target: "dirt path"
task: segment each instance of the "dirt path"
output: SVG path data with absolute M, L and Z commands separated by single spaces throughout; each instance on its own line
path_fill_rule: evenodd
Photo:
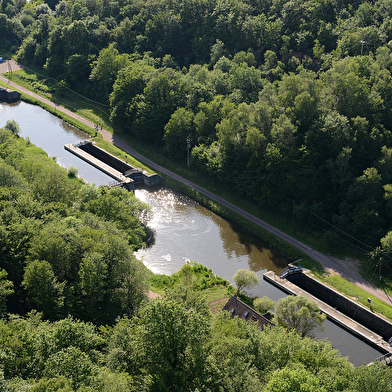
M 156 293 L 149 289 L 148 292 L 148 297 L 151 299 L 161 298 L 161 295 L 157 293 Z
M 215 300 L 208 303 L 210 310 L 213 314 L 217 314 L 221 312 L 224 306 L 229 298 L 229 296 L 227 296 Z
M 340 274 L 344 278 L 371 294 L 391 305 L 391 303 L 384 292 L 368 282 L 361 278 L 358 272 L 351 268 L 348 260 L 339 260 L 323 254 L 256 217 L 215 194 L 157 164 L 137 152 L 117 136 L 103 129 L 100 132 L 105 140 L 115 145 L 149 167 L 190 187 L 234 212 L 289 243 L 309 256 L 320 263 L 327 271 Z M 3 62 L 0 67 L 0 79 L 9 85 L 9 88 L 14 88 L 39 100 L 55 108 L 59 111 L 70 116 L 88 126 L 94 129 L 94 123 L 74 113 L 67 109 L 57 105 L 50 101 L 10 81 L 1 74 L 8 71 L 8 66 L 6 62 Z M 13 61 L 10 61 L 12 70 L 16 70 L 21 68 Z

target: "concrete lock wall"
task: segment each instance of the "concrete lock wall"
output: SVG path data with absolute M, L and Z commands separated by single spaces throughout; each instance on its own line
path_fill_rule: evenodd
M 349 317 L 363 325 L 367 328 L 381 336 L 387 341 L 392 337 L 392 324 L 360 305 L 343 296 L 339 293 L 320 282 L 312 278 L 305 274 L 301 273 L 302 274 L 294 274 L 287 277 L 288 280 L 325 302 L 331 306 L 336 308 Z
M 144 184 L 147 186 L 153 186 L 158 184 L 162 178 L 162 177 L 157 174 L 152 174 L 144 173 Z
M 131 166 L 120 160 L 116 157 L 97 147 L 91 143 L 87 143 L 80 146 L 80 150 L 81 149 L 91 155 L 122 173 L 123 173 L 132 168 Z
M 91 142 L 85 142 L 78 145 L 79 149 L 90 155 L 95 158 L 119 172 L 128 177 L 132 178 L 135 182 L 135 184 L 127 186 L 127 189 L 132 190 L 134 189 L 135 185 L 142 185 L 151 186 L 159 184 L 162 179 L 161 175 L 155 174 L 150 174 L 145 171 L 140 170 L 133 167 L 127 163 L 116 157 L 110 154 L 104 150 L 96 146 Z M 133 171 L 129 174 L 126 174 L 130 171 Z

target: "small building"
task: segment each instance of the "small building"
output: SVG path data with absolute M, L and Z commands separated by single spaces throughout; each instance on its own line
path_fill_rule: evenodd
M 19 92 L 8 89 L 5 89 L 0 87 L 0 102 L 15 102 L 19 100 L 20 100 L 20 96 L 21 96 Z
M 236 316 L 242 319 L 247 321 L 251 320 L 253 321 L 257 321 L 261 330 L 263 330 L 265 326 L 275 326 L 269 319 L 270 315 L 271 314 L 267 313 L 263 315 L 259 313 L 245 303 L 238 299 L 236 295 L 232 295 L 229 299 L 225 305 L 222 310 L 230 311 L 232 319 Z

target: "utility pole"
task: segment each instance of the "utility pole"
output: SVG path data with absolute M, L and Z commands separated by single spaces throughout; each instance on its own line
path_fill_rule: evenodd
M 361 56 L 363 56 L 363 47 L 366 42 L 364 40 L 360 40 L 359 43 L 361 43 Z
M 190 142 L 191 142 L 189 138 L 187 138 L 187 166 L 189 169 L 190 165 L 190 146 L 191 148 Z
M 8 70 L 8 74 L 10 75 L 8 75 L 9 79 L 12 79 L 12 69 L 9 59 L 7 61 Z
M 380 283 L 382 279 L 381 273 L 382 261 L 382 257 L 380 257 L 379 270 L 379 279 Z
M 293 198 L 292 214 L 293 212 L 292 221 L 292 229 L 294 229 L 294 225 L 295 209 L 295 203 Z

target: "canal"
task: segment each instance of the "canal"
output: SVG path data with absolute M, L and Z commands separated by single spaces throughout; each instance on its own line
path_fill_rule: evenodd
M 135 255 L 149 268 L 156 273 L 170 274 L 179 270 L 187 260 L 193 260 L 205 265 L 215 273 L 230 280 L 236 271 L 241 268 L 251 269 L 261 278 L 263 273 L 270 269 L 279 273 L 287 264 L 287 260 L 257 238 L 248 234 L 237 225 L 223 219 L 189 198 L 164 187 L 152 190 L 137 190 L 135 193 L 138 198 L 150 205 L 154 214 L 149 226 L 155 230 L 155 242 L 150 248 L 138 250 Z M 66 168 L 73 167 L 77 168 L 81 177 L 96 186 L 108 184 L 112 179 L 98 170 L 64 150 L 64 144 L 79 142 L 89 137 L 85 134 L 39 107 L 22 102 L 12 104 L 0 104 L 0 127 L 4 126 L 7 120 L 14 119 L 19 123 L 22 137 L 29 138 L 31 142 L 45 150 L 52 157 L 56 157 L 58 163 Z M 334 348 L 338 349 L 343 356 L 349 356 L 350 361 L 356 365 L 370 362 L 380 355 L 379 352 L 326 319 L 323 332 L 317 334 L 317 338 L 329 340 Z M 287 295 L 261 279 L 261 283 L 252 291 L 252 295 L 267 296 L 275 301 Z

